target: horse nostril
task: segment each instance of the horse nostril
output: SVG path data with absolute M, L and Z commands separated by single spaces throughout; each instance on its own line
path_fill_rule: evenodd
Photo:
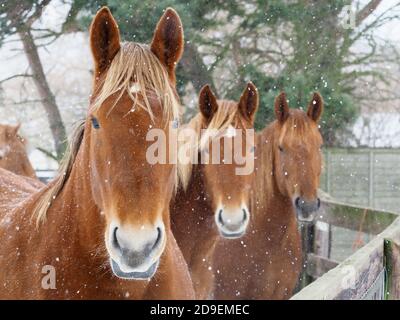
M 295 206 L 298 208 L 300 208 L 300 197 L 297 197 L 295 200 Z
M 116 227 L 113 232 L 113 237 L 112 242 L 113 240 L 113 246 L 118 249 L 121 249 L 120 245 L 117 238 L 117 233 L 118 227 Z
M 247 211 L 244 209 L 242 209 L 243 213 L 243 218 L 242 222 L 245 222 L 246 221 L 248 217 L 247 216 Z
M 320 198 L 317 198 L 317 204 L 318 210 L 320 207 L 321 203 Z
M 157 227 L 157 238 L 152 248 L 153 249 L 160 243 L 162 236 L 162 232 L 160 227 Z
M 218 215 L 218 221 L 221 225 L 225 225 L 224 224 L 222 217 L 223 210 L 221 209 L 220 208 Z

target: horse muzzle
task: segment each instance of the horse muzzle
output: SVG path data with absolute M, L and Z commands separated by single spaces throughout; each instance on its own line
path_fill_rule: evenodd
M 311 223 L 314 221 L 316 214 L 320 207 L 321 203 L 319 197 L 314 200 L 307 200 L 301 197 L 297 197 L 294 201 L 298 221 L 302 223 Z
M 234 239 L 242 237 L 245 233 L 250 220 L 250 216 L 249 212 L 247 208 L 243 206 L 238 208 L 224 208 L 220 207 L 215 214 L 215 221 L 218 229 L 221 236 L 227 239 Z
M 153 226 L 142 226 L 139 228 L 129 228 L 116 225 L 112 223 L 109 229 L 108 241 L 107 248 L 110 254 L 111 266 L 113 273 L 118 277 L 124 279 L 143 280 L 152 278 L 156 272 L 159 264 L 159 260 L 164 250 L 166 242 L 165 230 L 163 225 Z
M 160 260 L 158 260 L 150 266 L 150 268 L 143 272 L 135 271 L 130 272 L 126 272 L 122 271 L 120 265 L 111 258 L 111 267 L 113 272 L 118 278 L 130 280 L 146 280 L 151 279 L 156 272 L 158 267 L 159 261 Z

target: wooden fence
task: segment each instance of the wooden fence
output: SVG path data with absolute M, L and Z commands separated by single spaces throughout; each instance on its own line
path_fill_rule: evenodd
M 334 198 L 342 202 L 347 203 L 385 210 L 398 211 L 400 207 L 400 149 L 358 149 L 330 148 L 324 150 L 324 169 L 321 178 L 321 188 L 328 193 Z
M 303 227 L 303 245 L 305 264 L 300 284 L 301 290 L 291 298 L 295 299 L 400 299 L 400 217 L 395 213 L 374 210 L 369 208 L 362 208 L 323 200 L 321 208 L 321 213 L 318 217 L 318 221 L 315 225 Z M 333 240 L 332 227 L 353 230 L 356 241 L 359 235 L 368 235 L 373 239 L 365 244 L 359 242 L 360 248 L 351 248 L 355 243 L 351 240 L 348 244 L 348 252 L 356 251 L 341 262 L 331 258 Z

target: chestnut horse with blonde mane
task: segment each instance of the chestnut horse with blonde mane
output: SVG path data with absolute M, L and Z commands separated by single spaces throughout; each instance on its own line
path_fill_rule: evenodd
M 220 242 L 215 251 L 214 266 L 216 280 L 215 299 L 286 299 L 290 298 L 298 280 L 302 264 L 301 241 L 297 222 L 304 223 L 311 222 L 320 204 L 317 193 L 321 170 L 322 158 L 320 149 L 323 143 L 318 124 L 323 110 L 323 99 L 318 93 L 314 94 L 306 112 L 296 109 L 289 109 L 285 94 L 281 93 L 275 100 L 275 108 L 276 120 L 257 135 L 256 150 L 256 176 L 251 206 L 252 218 L 246 236 L 239 240 Z
M 188 264 L 196 294 L 196 298 L 201 299 L 208 298 L 213 286 L 212 258 L 215 247 L 220 238 L 235 239 L 244 235 L 250 218 L 249 203 L 251 186 L 254 174 L 254 131 L 249 140 L 248 132 L 253 129 L 254 117 L 258 107 L 258 94 L 257 89 L 252 83 L 248 83 L 239 101 L 217 100 L 208 85 L 203 87 L 199 95 L 199 103 L 200 113 L 192 119 L 188 125 L 184 126 L 181 130 L 192 129 L 195 133 L 195 140 L 188 144 L 190 157 L 193 161 L 187 163 L 180 175 L 183 182 L 183 187 L 179 188 L 174 200 L 171 205 L 171 220 L 173 232 Z M 244 163 L 240 163 L 238 155 L 253 164 L 247 172 L 239 173 L 238 168 L 244 169 Z M 211 160 L 201 162 L 203 155 L 212 155 Z M 238 148 L 235 140 L 240 138 L 241 144 Z M 219 150 L 215 142 L 219 141 Z
M 8 170 L 16 174 L 36 179 L 36 175 L 34 170 L 29 160 L 26 150 L 26 140 L 18 134 L 20 128 L 20 124 L 15 126 L 7 125 L 0 125 L 0 168 Z
M 121 44 L 118 27 L 108 8 L 102 8 L 91 23 L 90 42 L 95 64 L 94 88 L 86 120 L 77 128 L 71 143 L 69 157 L 62 167 L 59 175 L 50 185 L 38 190 L 32 188 L 22 179 L 4 170 L 0 172 L 0 299 L 36 299 L 190 299 L 194 297 L 189 271 L 170 228 L 169 204 L 176 184 L 176 164 L 160 164 L 150 165 L 146 158 L 146 150 L 150 143 L 145 137 L 151 128 L 170 130 L 166 124 L 179 116 L 179 103 L 175 88 L 175 67 L 183 52 L 183 32 L 180 18 L 174 10 L 167 9 L 157 25 L 151 46 L 134 43 Z

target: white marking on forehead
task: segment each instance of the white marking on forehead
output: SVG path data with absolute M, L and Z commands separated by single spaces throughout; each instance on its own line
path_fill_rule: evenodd
M 138 82 L 133 82 L 129 90 L 131 92 L 129 93 L 135 94 L 141 91 L 141 87 Z M 134 104 L 132 107 L 124 117 L 126 116 L 130 113 L 132 113 L 136 111 L 136 108 Z
M 141 87 L 140 87 L 139 83 L 135 82 L 133 82 L 130 88 L 130 92 L 133 93 L 137 93 L 141 91 Z
M 225 137 L 231 138 L 236 136 L 236 129 L 231 125 L 230 124 L 226 131 Z

